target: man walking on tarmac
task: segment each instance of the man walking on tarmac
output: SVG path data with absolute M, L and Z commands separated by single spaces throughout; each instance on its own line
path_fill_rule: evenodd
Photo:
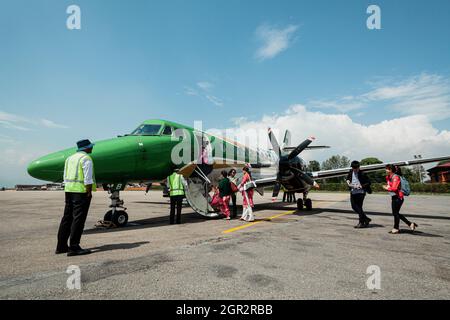
M 172 174 L 168 176 L 167 181 L 169 185 L 170 205 L 170 224 L 175 224 L 175 206 L 176 208 L 176 223 L 179 224 L 181 223 L 181 218 L 182 202 L 185 194 L 184 187 L 182 179 L 182 175 L 178 174 L 179 169 L 175 168 Z
M 65 196 L 65 205 L 64 214 L 60 224 L 58 235 L 58 243 L 55 253 L 60 254 L 65 253 L 69 256 L 84 255 L 92 252 L 88 249 L 82 249 L 80 246 L 80 241 L 89 209 L 92 196 L 92 191 L 96 191 L 93 161 L 89 154 L 92 152 L 94 144 L 87 140 L 82 140 L 77 142 L 77 152 L 66 159 L 64 170 Z M 70 245 L 67 244 L 70 236 Z

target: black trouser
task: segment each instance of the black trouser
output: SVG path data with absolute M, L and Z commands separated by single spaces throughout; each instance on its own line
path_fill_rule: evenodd
M 231 218 L 236 218 L 237 216 L 237 214 L 236 193 L 232 193 L 231 196 L 232 203 Z
M 365 193 L 360 193 L 356 194 L 351 194 L 351 197 L 350 197 L 352 209 L 359 215 L 359 222 L 362 223 L 366 222 L 368 219 L 363 210 L 363 204 L 365 196 Z
M 179 195 L 175 196 L 170 196 L 170 224 L 174 224 L 175 222 L 175 206 L 176 208 L 176 223 L 179 224 L 181 223 L 181 217 L 182 203 L 184 196 L 182 195 Z
M 411 225 L 411 222 L 403 215 L 399 213 L 401 208 L 404 201 L 404 199 L 401 199 L 397 196 L 392 196 L 392 204 L 391 202 L 392 207 L 392 211 L 394 218 L 394 227 L 395 229 L 399 229 L 399 225 L 400 221 L 401 220 L 409 226 Z
M 91 198 L 87 196 L 87 193 L 77 193 L 65 192 L 65 205 L 64 214 L 61 221 L 58 233 L 58 240 L 57 249 L 62 250 L 68 247 L 66 246 L 70 236 L 70 247 L 75 248 L 79 246 L 85 223 L 90 206 Z

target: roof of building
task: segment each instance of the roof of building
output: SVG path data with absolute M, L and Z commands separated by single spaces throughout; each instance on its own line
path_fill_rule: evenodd
M 448 163 L 444 163 L 436 166 L 427 170 L 429 172 L 443 171 L 450 170 L 450 162 L 446 162 Z

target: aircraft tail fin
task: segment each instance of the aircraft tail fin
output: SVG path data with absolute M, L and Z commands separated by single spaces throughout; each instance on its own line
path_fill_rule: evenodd
M 283 144 L 283 148 L 286 147 L 290 146 L 291 144 L 291 132 L 288 130 L 286 130 L 284 135 Z
M 298 147 L 292 146 L 291 145 L 291 132 L 288 130 L 286 130 L 284 135 L 282 147 L 281 148 L 283 152 L 291 152 L 297 148 Z M 331 147 L 330 146 L 320 145 L 316 145 L 318 146 L 309 146 L 305 147 L 305 150 L 326 149 Z

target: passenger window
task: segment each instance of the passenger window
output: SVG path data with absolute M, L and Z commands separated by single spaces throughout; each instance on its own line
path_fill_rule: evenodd
M 166 126 L 162 134 L 165 135 L 172 135 L 172 128 L 168 126 Z

